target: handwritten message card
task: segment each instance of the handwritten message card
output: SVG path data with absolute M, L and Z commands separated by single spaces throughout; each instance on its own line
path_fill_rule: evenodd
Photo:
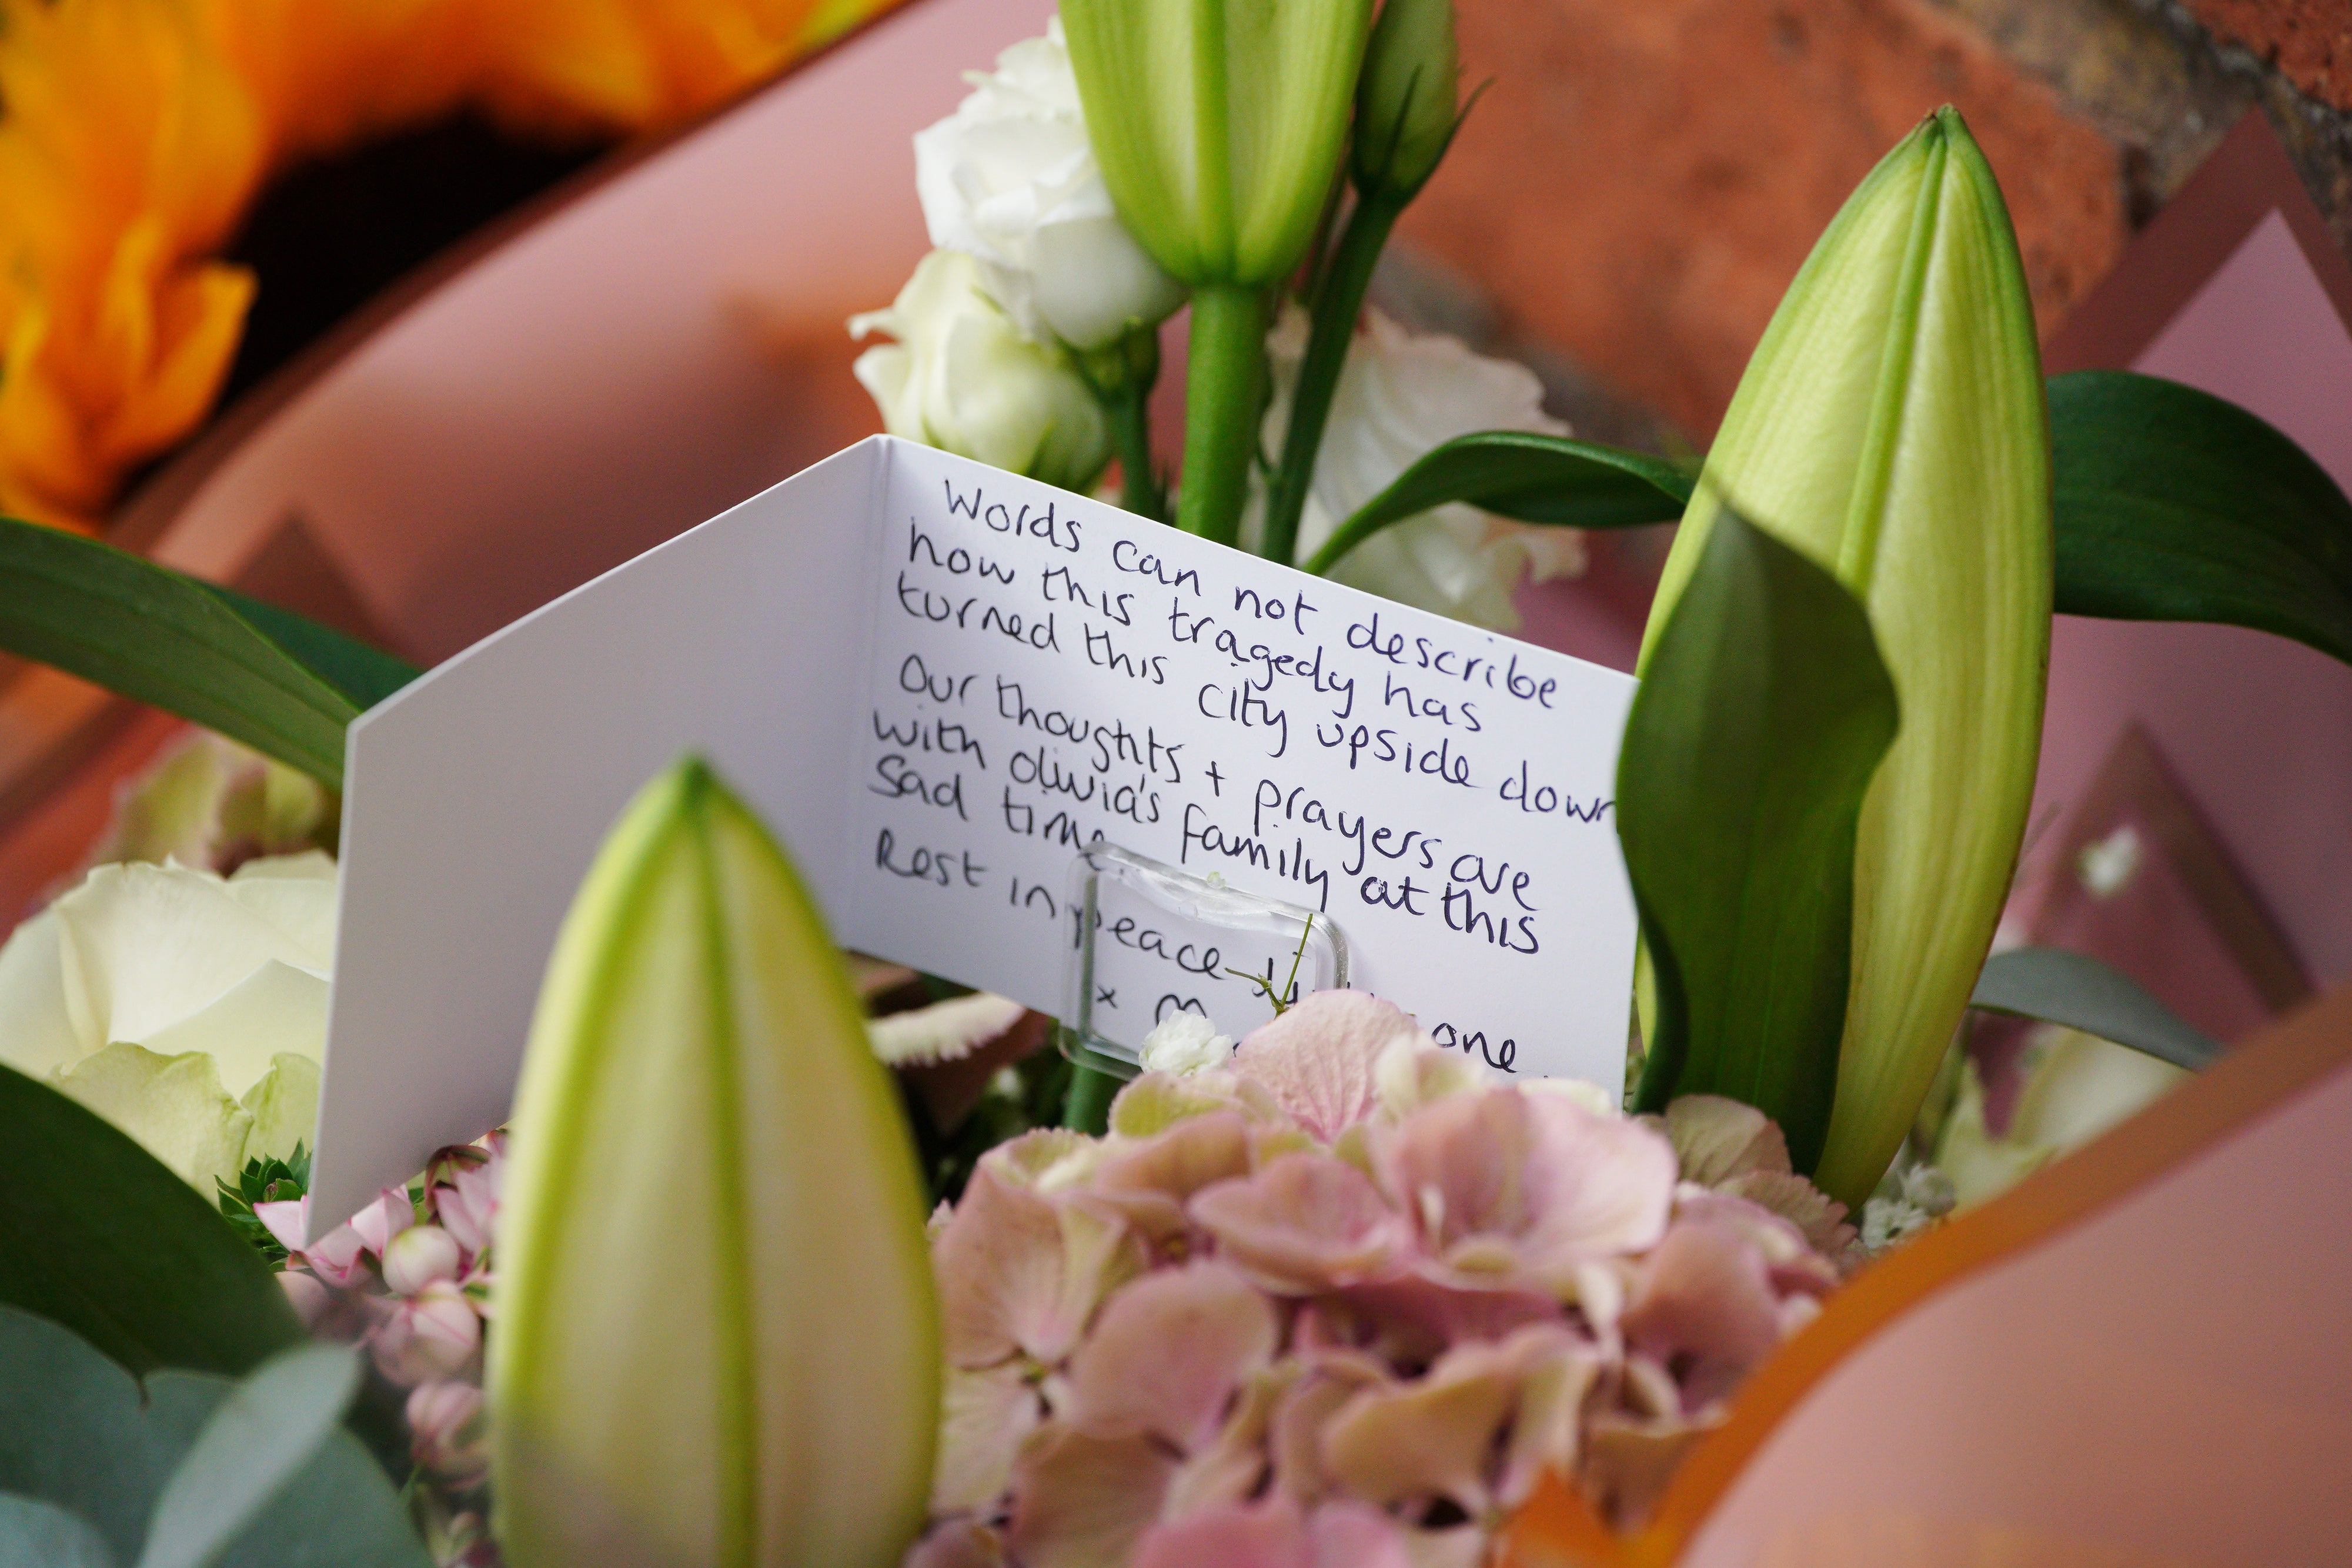
M 1351 983 L 1412 1009 L 1440 1041 L 1513 1074 L 1620 1078 L 1635 923 L 1612 821 L 1615 751 L 1633 683 L 1616 673 L 1262 561 L 1072 495 L 909 444 L 876 437 L 564 597 L 440 667 L 352 726 L 343 835 L 344 894 L 316 1172 L 321 1214 L 347 1213 L 444 1143 L 473 1137 L 505 1116 L 539 981 L 559 923 L 604 831 L 633 791 L 686 749 L 705 753 L 780 833 L 842 942 L 1061 1014 L 1086 909 L 1075 896 L 1080 853 L 1099 840 L 1221 887 L 1287 903 L 1335 927 Z M 1094 1027 L 1128 1047 L 1175 1007 L 1203 1011 L 1237 1035 L 1271 1015 L 1258 976 L 1280 985 L 1299 926 L 1235 939 L 1150 904 L 1096 906 Z

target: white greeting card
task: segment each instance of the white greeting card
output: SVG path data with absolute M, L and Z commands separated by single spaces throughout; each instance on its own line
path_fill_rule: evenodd
M 1060 1013 L 1080 915 L 1070 903 L 1078 855 L 1097 839 L 1194 875 L 1318 913 L 1343 936 L 1351 983 L 1412 1009 L 1440 1041 L 1511 1073 L 1622 1080 L 1635 922 L 1612 810 L 1617 745 L 1634 683 L 1622 674 L 1342 587 L 982 465 L 883 436 L 858 444 L 579 589 L 452 659 L 355 722 L 349 737 L 339 950 L 314 1176 L 318 1215 L 337 1216 L 504 1118 L 552 937 L 602 836 L 634 790 L 686 750 L 705 754 L 782 837 L 842 943 Z M 1121 916 L 1096 933 L 1118 952 L 1119 979 L 1095 1016 L 1129 1045 L 1172 1007 L 1193 1007 L 1239 1034 L 1269 1015 L 1261 992 L 1198 935 Z

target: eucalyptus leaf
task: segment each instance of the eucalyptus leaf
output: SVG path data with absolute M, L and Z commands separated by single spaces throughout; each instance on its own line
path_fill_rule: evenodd
M 344 728 L 403 667 L 329 631 L 90 538 L 9 518 L 0 518 L 0 649 L 58 669 L 212 728 L 341 789 Z
M 112 1125 L 56 1090 L 9 1069 L 0 1071 L 0 1300 L 54 1321 L 81 1336 L 135 1375 L 166 1365 L 241 1375 L 303 1336 L 300 1325 L 270 1270 L 215 1207 Z
M 138 1568 L 204 1568 L 256 1519 L 330 1437 L 357 1386 L 360 1371 L 356 1352 L 350 1346 L 310 1343 L 279 1353 L 237 1385 L 211 1415 L 156 1500 Z
M 1716 1092 L 1755 1105 L 1781 1124 L 1797 1169 L 1809 1170 L 1821 1153 L 1834 1098 L 1851 959 L 1856 831 L 1863 795 L 1897 729 L 1897 701 L 1864 608 L 1829 572 L 1724 507 L 1673 615 L 1657 638 L 1626 724 L 1616 794 L 1620 835 L 1656 979 L 1657 1005 L 1638 1104 L 1654 1112 L 1680 1093 Z
M 2023 947 L 1995 954 L 1986 964 L 1969 1002 L 1975 1008 L 2061 1024 L 2144 1052 L 2187 1070 L 2200 1070 L 2221 1055 L 2221 1045 L 2184 1021 L 2126 975 L 2088 956 L 2053 948 Z
M 117 1559 L 103 1538 L 89 1522 L 63 1508 L 37 1499 L 0 1492 L 0 1561 L 13 1568 L 117 1568 Z
M 2179 383 L 2124 371 L 2084 371 L 2052 378 L 2048 385 L 2055 506 L 2055 609 L 2066 613 L 2119 619 L 2220 622 L 2272 632 L 2352 663 L 2352 503 L 2326 473 L 2292 440 L 2245 409 Z
M 93 1526 L 120 1562 L 130 1563 L 139 1551 L 153 1497 L 169 1474 L 178 1450 L 169 1440 L 159 1440 L 142 1417 L 140 1386 L 130 1375 L 85 1340 L 60 1325 L 16 1308 L 0 1305 L 0 1491 L 29 1497 L 64 1509 Z M 17 1561 L 0 1552 L 0 1563 Z
M 357 1369 L 353 1351 L 311 1345 L 273 1361 L 244 1385 L 205 1373 L 157 1372 L 141 1385 L 95 1347 L 61 1326 L 11 1307 L 0 1306 L 0 1491 L 56 1506 L 89 1525 L 115 1565 L 142 1561 L 198 1562 L 221 1568 L 425 1568 L 428 1561 L 392 1484 L 357 1440 L 332 1422 Z M 244 1515 L 233 1527 L 191 1535 L 188 1505 L 218 1522 L 229 1506 Z M 0 1520 L 0 1563 L 28 1561 L 15 1551 Z M 175 1492 L 187 1500 L 176 1507 L 163 1500 Z
M 1680 516 L 1693 491 L 1693 476 L 1660 458 L 1570 438 L 1507 430 L 1466 434 L 1433 448 L 1339 527 L 1306 564 L 1304 570 L 1324 574 L 1360 543 L 1391 525 L 1444 504 L 1462 502 L 1524 522 L 1599 528 L 1669 521 Z
M 331 1432 L 264 1511 L 212 1560 L 211 1568 L 428 1568 L 429 1562 L 394 1486 L 348 1428 Z M 204 1374 L 164 1372 L 147 1379 L 149 1425 L 173 1443 L 175 1457 L 189 1449 L 237 1385 L 225 1379 Z

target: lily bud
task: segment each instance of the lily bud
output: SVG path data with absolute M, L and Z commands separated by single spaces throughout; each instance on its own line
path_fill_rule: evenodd
M 1362 189 L 1405 195 L 1416 191 L 1434 171 L 1453 136 L 1457 119 L 1457 59 L 1453 0 L 1387 0 L 1372 30 L 1358 89 L 1353 162 L 1356 179 Z
M 1993 174 L 1957 112 L 1947 107 L 1924 121 L 1864 180 L 1826 231 L 1777 310 L 1739 384 L 1664 572 L 1645 637 L 1645 656 L 1693 570 L 1724 503 L 1835 573 L 1864 603 L 1900 700 L 1901 727 L 1866 795 L 1858 832 L 1851 977 L 1833 1109 L 1816 1183 L 1857 1208 L 1886 1168 L 1930 1083 L 1982 965 L 2013 872 L 2036 771 L 2049 645 L 2053 568 L 2049 443 L 2034 322 L 2011 225 Z
M 499 1218 L 499 1332 L 491 1337 L 488 1378 L 499 1536 L 515 1565 L 803 1563 L 872 1568 L 897 1564 L 924 1519 L 940 1396 L 939 1322 L 925 1239 L 923 1194 L 891 1082 L 867 1048 L 862 1013 L 819 917 L 775 841 L 701 762 L 687 760 L 650 784 L 625 811 L 583 883 L 550 962 L 521 1075 Z
M 1093 150 L 1121 218 L 1163 270 L 1186 284 L 1266 285 L 1286 277 L 1300 260 L 1322 210 L 1347 135 L 1349 106 L 1370 19 L 1370 0 L 1065 0 L 1060 11 Z

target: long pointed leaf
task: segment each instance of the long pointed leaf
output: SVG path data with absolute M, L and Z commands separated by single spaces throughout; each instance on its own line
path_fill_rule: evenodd
M 417 666 L 301 615 L 218 585 L 201 584 L 363 711 L 405 686 L 423 673 Z
M 2321 467 L 2287 436 L 2237 405 L 2179 383 L 2123 371 L 2085 371 L 2051 378 L 2049 391 L 2055 507 L 2055 610 L 2074 614 L 2120 619 L 2219 622 L 2272 632 L 2352 663 L 2352 502 Z
M 2063 1024 L 2192 1071 L 2201 1070 L 2221 1054 L 2221 1045 L 2187 1023 L 2123 973 L 2086 956 L 2053 948 L 2023 947 L 1994 955 L 1986 964 L 1969 1002 L 1975 1008 Z
M 1674 465 L 1652 456 L 1567 438 L 1511 430 L 1466 434 L 1433 448 L 1379 496 L 1346 520 L 1303 568 L 1310 572 L 1324 573 L 1354 549 L 1386 527 L 1440 505 L 1462 501 L 1523 522 L 1592 528 L 1614 528 L 1671 520 L 1680 516 L 1692 492 L 1692 477 Z
M 1856 831 L 1863 797 L 1897 728 L 1897 701 L 1864 609 L 1832 575 L 1726 508 L 1719 513 L 1701 559 L 1656 644 L 1627 721 L 1617 788 L 1620 834 L 1657 982 L 1658 1008 L 1638 1101 L 1652 1111 L 1682 1092 L 1718 1092 L 1757 1106 L 1781 1124 L 1799 1170 L 1810 1169 L 1822 1150 L 1834 1098 L 1852 946 Z
M 0 1071 L 0 1299 L 75 1331 L 135 1375 L 168 1365 L 242 1375 L 272 1352 L 302 1339 L 301 1326 L 261 1256 L 203 1197 L 127 1136 L 64 1094 L 13 1070 Z
M 370 682 L 359 661 L 346 660 L 331 676 L 313 668 L 255 622 L 249 601 L 96 540 L 12 519 L 0 518 L 0 649 L 66 671 L 121 695 L 189 718 L 297 768 L 333 788 L 341 788 L 345 726 L 362 710 Z M 314 627 L 311 652 L 348 641 Z M 280 634 L 298 618 L 272 611 L 267 615 Z

